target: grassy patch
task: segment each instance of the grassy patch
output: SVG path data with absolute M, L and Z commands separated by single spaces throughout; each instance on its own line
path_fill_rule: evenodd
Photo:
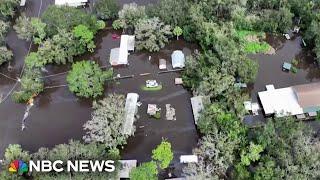
M 241 30 L 236 32 L 236 35 L 240 40 L 241 41 L 245 52 L 248 53 L 254 54 L 255 53 L 263 53 L 267 52 L 270 48 L 270 45 L 267 43 L 260 40 L 265 38 L 265 33 L 263 32 L 248 31 L 244 30 Z M 248 38 L 250 35 L 252 40 L 248 40 L 251 38 Z
M 144 85 L 145 86 L 141 86 L 141 90 L 146 91 L 157 91 L 162 90 L 162 85 L 156 86 L 158 87 L 149 88 Z
M 298 72 L 298 69 L 294 66 L 292 66 L 290 70 L 293 74 L 294 72 L 294 74 Z
M 157 111 L 155 115 L 152 116 L 156 119 L 161 119 L 161 112 L 159 110 L 158 113 Z
M 265 33 L 263 32 L 250 31 L 244 30 L 240 30 L 236 31 L 237 38 L 238 36 L 240 39 L 244 39 L 248 36 L 250 35 L 254 35 L 258 37 L 262 37 L 262 39 L 265 35 Z

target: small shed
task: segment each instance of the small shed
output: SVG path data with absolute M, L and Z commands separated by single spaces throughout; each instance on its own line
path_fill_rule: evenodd
M 282 67 L 283 71 L 290 71 L 292 67 L 292 64 L 287 62 L 284 62 Z
M 297 117 L 295 118 L 300 119 L 305 119 L 306 118 L 305 114 L 299 114 L 295 116 Z
M 177 50 L 173 52 L 171 56 L 172 60 L 172 64 L 173 68 L 184 68 L 185 66 L 185 57 L 184 53 L 181 50 Z
M 182 78 L 175 78 L 175 85 L 182 85 L 183 83 L 183 82 Z
M 112 66 L 120 65 L 119 64 L 119 52 L 120 48 L 115 48 L 111 49 L 109 61 Z
M 20 7 L 24 7 L 26 3 L 26 0 L 21 0 L 20 3 Z
M 166 60 L 164 59 L 159 59 L 159 68 L 160 70 L 164 70 L 167 69 L 166 62 Z
M 234 87 L 241 88 L 247 88 L 247 84 L 245 83 L 237 82 L 239 83 L 236 83 L 235 82 Z
M 128 93 L 127 95 L 125 107 L 125 121 L 123 125 L 123 134 L 132 135 L 133 125 L 135 120 L 135 116 L 138 111 L 138 107 L 137 104 L 139 97 L 139 95 L 135 93 Z
M 158 109 L 156 104 L 148 104 L 147 110 L 147 114 L 151 116 L 157 115 L 156 114 L 157 112 L 160 111 L 159 107 Z
M 197 123 L 197 122 L 200 116 L 200 112 L 204 109 L 204 96 L 195 96 L 197 97 L 192 97 L 191 100 L 190 98 L 192 107 L 195 123 L 196 125 Z
M 275 90 L 275 88 L 273 84 L 268 84 L 270 85 L 266 85 L 266 90 L 269 91 L 271 90 Z
M 308 115 L 311 117 L 316 117 L 318 113 L 316 112 L 308 112 Z
M 175 108 L 172 107 L 171 104 L 166 104 L 166 119 L 170 121 L 175 121 L 176 119 L 176 113 Z
M 197 163 L 198 161 L 198 157 L 195 155 L 181 155 L 180 158 L 180 163 Z
M 119 160 L 119 161 L 121 165 L 119 174 L 119 178 L 130 178 L 130 173 L 133 168 L 137 167 L 137 160 Z

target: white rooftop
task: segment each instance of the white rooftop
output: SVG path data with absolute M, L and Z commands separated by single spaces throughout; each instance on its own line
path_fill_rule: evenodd
M 131 135 L 134 127 L 133 126 L 135 118 L 135 114 L 137 113 L 137 109 L 138 109 L 137 103 L 139 96 L 138 94 L 134 93 L 128 93 L 127 95 L 125 107 L 125 121 L 123 125 L 123 134 Z
M 191 100 L 190 98 L 192 107 L 195 123 L 196 125 L 197 123 L 197 122 L 200 116 L 200 112 L 204 109 L 203 97 L 204 98 L 203 96 L 195 96 L 197 97 L 192 97 Z
M 73 7 L 76 7 L 84 5 L 89 1 L 87 0 L 55 0 L 55 5 L 59 5 L 60 6 L 65 5 Z
M 259 97 L 265 113 L 267 115 L 275 113 L 276 117 L 282 117 L 290 115 L 295 115 L 302 114 L 304 113 L 298 102 L 296 95 L 294 91 L 291 87 L 287 87 L 289 88 L 284 88 L 276 89 L 272 90 L 272 89 L 258 93 Z
M 184 68 L 185 66 L 185 57 L 182 51 L 181 50 L 177 50 L 173 52 L 171 56 L 172 60 L 172 64 L 173 68 Z
M 197 163 L 198 161 L 198 157 L 195 155 L 181 155 L 180 158 L 180 163 Z
M 26 0 L 21 0 L 20 3 L 21 8 L 22 7 L 25 6 L 26 2 Z
M 129 51 L 134 51 L 135 40 L 135 36 L 125 35 L 121 35 L 120 46 L 119 48 L 115 48 L 111 50 L 110 57 L 110 64 L 114 66 L 117 65 L 124 65 L 128 64 L 128 59 Z
M 137 160 L 119 160 L 120 164 L 121 164 L 121 168 L 119 174 L 119 178 L 130 178 L 130 174 L 131 170 L 137 166 Z

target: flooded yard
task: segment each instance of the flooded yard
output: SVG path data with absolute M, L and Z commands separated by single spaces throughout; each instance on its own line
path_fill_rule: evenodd
M 180 85 L 175 85 L 173 80 L 181 74 L 177 72 L 159 74 L 158 63 L 159 58 L 167 59 L 168 69 L 172 68 L 170 64 L 171 60 L 171 53 L 175 50 L 181 50 L 188 56 L 197 46 L 180 41 L 173 41 L 158 53 L 150 53 L 142 52 L 132 53 L 129 57 L 129 66 L 115 68 L 115 75 L 120 74 L 121 76 L 134 75 L 134 78 L 122 79 L 113 83 L 108 83 L 105 89 L 105 95 L 112 92 L 124 94 L 131 92 L 138 93 L 142 104 L 139 108 L 139 118 L 135 124 L 136 128 L 135 136 L 130 138 L 127 144 L 122 151 L 122 155 L 123 159 L 136 159 L 140 161 L 148 161 L 151 157 L 151 152 L 162 139 L 166 139 L 171 142 L 175 156 L 173 163 L 178 162 L 178 157 L 182 154 L 190 154 L 197 143 L 198 135 L 194 124 L 192 111 L 190 101 L 191 94 Z M 26 106 L 14 103 L 9 98 L 5 103 L 0 106 L 1 122 L 0 121 L 1 154 L 3 154 L 4 150 L 7 145 L 16 143 L 21 144 L 23 148 L 32 152 L 43 146 L 48 147 L 52 147 L 57 144 L 68 142 L 69 139 L 81 139 L 84 134 L 82 126 L 86 121 L 90 119 L 91 107 L 91 100 L 85 100 L 77 98 L 66 87 L 56 88 L 46 90 L 36 98 L 35 105 L 31 110 L 26 122 L 26 130 L 21 132 L 21 122 Z M 99 63 L 100 66 L 106 66 L 110 67 L 109 60 L 110 49 L 120 46 L 120 39 L 116 40 L 112 39 L 112 34 L 120 32 L 109 30 L 103 30 L 97 34 L 96 41 L 97 47 L 95 53 L 82 55 L 75 60 L 93 60 Z M 149 79 L 155 79 L 163 85 L 163 89 L 156 92 L 142 91 L 141 86 Z M 149 117 L 147 113 L 147 104 L 156 104 L 162 109 L 161 114 L 162 118 L 157 120 Z M 62 85 L 66 83 L 66 74 L 45 79 L 46 86 Z M 70 65 L 51 65 L 46 67 L 49 72 L 43 75 L 47 75 L 65 72 L 70 69 Z M 165 104 L 171 104 L 176 110 L 176 121 L 169 121 L 165 119 Z M 1 77 L 1 83 L 6 83 L 10 89 L 14 82 L 9 82 Z M 145 73 L 150 73 L 150 75 L 144 76 L 139 75 Z M 14 68 L 17 68 L 20 63 L 15 63 Z
M 177 164 L 180 155 L 192 153 L 192 149 L 196 146 L 199 137 L 194 123 L 190 99 L 191 93 L 179 85 L 175 85 L 174 79 L 180 77 L 180 72 L 163 73 L 159 74 L 158 62 L 160 58 L 167 60 L 168 69 L 172 69 L 171 62 L 171 53 L 175 50 L 182 50 L 187 56 L 199 47 L 181 40 L 174 40 L 158 53 L 136 52 L 129 54 L 129 66 L 119 67 L 114 68 L 115 75 L 128 76 L 134 77 L 119 80 L 118 82 L 108 83 L 105 88 L 105 95 L 112 93 L 118 93 L 126 95 L 128 93 L 137 93 L 140 97 L 139 101 L 143 104 L 139 107 L 138 119 L 135 123 L 136 129 L 135 135 L 128 140 L 128 144 L 121 150 L 122 159 L 136 159 L 140 162 L 151 160 L 151 151 L 164 139 L 171 142 L 175 157 L 172 163 Z M 57 144 L 66 143 L 71 139 L 80 140 L 84 134 L 82 125 L 90 119 L 92 99 L 79 99 L 69 91 L 67 87 L 61 87 L 46 90 L 36 98 L 35 105 L 31 110 L 26 122 L 26 130 L 21 132 L 21 121 L 23 117 L 26 105 L 14 103 L 9 97 L 0 107 L 0 158 L 9 144 L 21 144 L 24 149 L 34 152 L 41 147 L 52 147 Z M 251 59 L 258 61 L 260 66 L 256 82 L 250 87 L 252 102 L 258 102 L 257 93 L 265 90 L 265 85 L 273 84 L 276 88 L 280 88 L 317 81 L 320 81 L 320 72 L 311 54 L 300 47 L 302 37 L 298 36 L 292 40 L 285 40 L 281 37 L 268 36 L 267 41 L 277 50 L 275 55 L 266 55 L 262 54 L 250 55 Z M 112 38 L 113 34 L 120 34 L 120 32 L 106 29 L 98 33 L 95 40 L 96 44 L 95 52 L 76 57 L 75 60 L 90 60 L 95 61 L 101 66 L 110 67 L 109 56 L 111 49 L 119 46 L 121 40 Z M 8 72 L 7 65 L 0 68 L 0 72 L 4 73 L 12 77 L 18 77 L 23 66 L 24 58 L 29 50 L 33 51 L 36 49 L 29 43 L 18 39 L 16 34 L 12 28 L 7 37 L 8 45 L 15 55 L 12 63 L 13 71 Z M 53 4 L 53 0 L 31 0 L 25 11 L 28 16 L 35 16 L 42 13 L 49 4 Z M 0 97 L 4 97 L 14 87 L 15 82 L 0 76 Z M 284 61 L 290 62 L 294 57 L 299 61 L 297 74 L 283 72 L 281 67 Z M 45 86 L 66 85 L 66 73 L 53 77 L 45 78 Z M 46 67 L 48 71 L 43 76 L 66 72 L 72 65 L 50 65 Z M 146 91 L 140 90 L 147 80 L 154 79 L 164 87 L 159 91 Z M 161 119 L 150 118 L 147 114 L 147 104 L 157 104 L 161 109 Z M 165 115 L 166 104 L 171 104 L 176 113 L 176 121 L 167 121 Z M 266 120 L 262 115 L 246 118 L 246 122 L 251 125 Z M 135 0 L 139 4 L 153 3 L 157 0 Z M 120 4 L 133 2 L 133 0 L 120 0 Z M 312 122 L 314 127 L 318 127 L 320 123 Z M 150 75 L 140 76 L 146 72 Z
M 267 38 L 268 43 L 272 45 L 276 50 L 276 54 L 272 55 L 258 54 L 254 55 L 250 55 L 250 58 L 259 62 L 259 69 L 257 77 L 255 83 L 251 87 L 251 92 L 252 102 L 258 102 L 258 92 L 265 91 L 266 87 L 265 86 L 269 84 L 273 84 L 276 89 L 281 88 L 297 85 L 320 81 L 320 70 L 318 66 L 315 62 L 314 57 L 308 50 L 302 49 L 301 45 L 302 37 L 298 35 L 290 40 L 285 40 L 284 37 L 273 37 L 269 35 Z M 294 59 L 298 60 L 298 73 L 286 72 L 282 71 L 282 66 L 284 62 L 290 62 Z M 260 111 L 259 115 L 254 117 L 250 116 L 246 117 L 245 122 L 250 125 L 257 125 L 266 120 Z

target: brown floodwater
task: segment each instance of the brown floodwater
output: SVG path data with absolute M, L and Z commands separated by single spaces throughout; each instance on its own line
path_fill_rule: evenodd
M 250 58 L 259 62 L 259 69 L 257 77 L 255 83 L 251 87 L 251 96 L 253 102 L 258 102 L 257 93 L 265 90 L 265 86 L 269 84 L 273 84 L 277 88 L 282 88 L 302 84 L 313 82 L 320 81 L 320 71 L 313 54 L 309 50 L 302 49 L 301 45 L 302 37 L 297 35 L 290 40 L 286 40 L 281 36 L 275 36 L 267 35 L 267 42 L 271 45 L 276 49 L 276 54 L 272 55 L 259 54 L 251 55 L 250 54 Z M 297 74 L 290 72 L 282 72 L 282 66 L 284 62 L 291 62 L 293 58 L 299 61 Z M 259 116 L 247 116 L 244 121 L 249 125 L 256 125 L 266 121 L 261 111 Z M 312 125 L 316 130 L 320 129 L 319 123 L 313 122 L 312 121 Z
M 191 94 L 181 86 L 176 86 L 173 79 L 181 75 L 176 72 L 172 73 L 158 74 L 158 59 L 163 58 L 169 60 L 172 52 L 177 49 L 182 50 L 187 55 L 191 54 L 197 47 L 182 40 L 178 41 L 174 40 L 158 53 L 137 52 L 129 55 L 129 67 L 118 67 L 114 69 L 116 74 L 127 75 L 134 75 L 134 78 L 120 80 L 119 83 L 106 84 L 105 95 L 112 92 L 124 94 L 131 92 L 139 93 L 142 104 L 138 111 L 139 118 L 135 124 L 136 128 L 135 136 L 130 138 L 127 144 L 121 152 L 123 159 L 137 159 L 139 162 L 151 160 L 151 152 L 162 139 L 166 139 L 171 142 L 175 157 L 173 163 L 177 163 L 179 155 L 184 154 L 190 154 L 197 143 L 198 135 L 194 124 L 190 101 Z M 21 131 L 21 121 L 23 117 L 26 106 L 12 102 L 10 98 L 0 105 L 0 154 L 2 155 L 6 147 L 10 144 L 21 144 L 24 149 L 33 152 L 42 147 L 52 147 L 58 144 L 67 143 L 69 139 L 81 139 L 84 134 L 82 126 L 90 117 L 92 100 L 88 100 L 76 98 L 66 87 L 60 88 L 49 89 L 42 93 L 36 98 L 35 105 L 30 111 L 30 114 L 26 121 L 26 127 L 25 131 Z M 98 33 L 95 40 L 97 48 L 94 53 L 88 53 L 82 56 L 76 57 L 75 60 L 92 60 L 97 62 L 102 66 L 110 66 L 108 62 L 110 50 L 115 47 L 119 47 L 120 41 L 112 39 L 112 34 L 116 33 L 121 34 L 117 31 L 107 30 L 103 30 Z M 12 65 L 14 69 L 12 72 L 7 72 L 6 65 L 0 71 L 13 77 L 17 77 L 21 70 L 23 65 L 23 60 L 27 53 L 30 44 L 18 39 L 15 32 L 11 29 L 8 35 L 7 40 L 9 46 L 13 51 L 15 55 Z M 163 85 L 163 90 L 156 92 L 145 92 L 139 89 L 147 79 L 155 79 Z M 162 110 L 162 118 L 158 120 L 149 118 L 146 113 L 146 108 L 148 103 L 156 103 Z M 66 84 L 66 75 L 62 75 L 44 79 L 46 86 L 59 85 Z M 50 65 L 46 67 L 48 71 L 45 75 L 55 74 L 66 71 L 70 69 L 70 65 Z M 165 120 L 165 104 L 171 104 L 176 110 L 177 121 L 169 121 Z M 0 90 L 5 95 L 9 92 L 15 82 L 1 77 L 0 82 Z M 28 9 L 38 9 L 40 6 L 36 0 L 30 2 L 29 6 L 25 11 L 28 16 L 36 16 L 36 12 Z M 44 9 L 53 1 L 47 1 L 42 8 Z M 140 76 L 141 73 L 151 73 L 147 76 Z M 151 61 L 147 60 L 149 56 L 152 56 Z M 37 49 L 32 46 L 31 51 Z M 142 0 L 139 4 L 147 2 Z

